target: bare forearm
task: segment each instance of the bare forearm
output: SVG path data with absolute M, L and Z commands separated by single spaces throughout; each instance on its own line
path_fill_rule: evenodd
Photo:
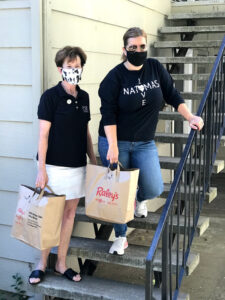
M 191 128 L 196 130 L 201 130 L 203 128 L 204 124 L 204 122 L 202 118 L 198 116 L 193 115 L 190 111 L 186 105 L 186 104 L 183 103 L 178 106 L 178 112 L 188 121 Z
M 117 134 L 117 126 L 115 125 L 107 125 L 109 126 L 104 126 L 104 128 L 108 142 L 109 146 L 106 159 L 110 161 L 110 163 L 116 163 L 118 162 L 119 150 L 118 152 Z
M 190 112 L 190 111 L 186 104 L 184 103 L 183 103 L 179 105 L 178 107 L 178 111 L 187 121 L 191 121 L 189 120 L 195 116 Z
M 113 145 L 117 146 L 117 126 L 115 125 L 106 125 L 108 126 L 104 126 L 105 133 L 108 141 L 109 145 Z
M 94 151 L 93 146 L 91 135 L 88 130 L 87 137 L 87 154 L 91 162 L 95 164 L 97 163 L 96 158 Z
M 41 137 L 39 138 L 38 151 L 39 170 L 41 170 L 45 169 L 46 161 L 46 157 L 48 146 L 48 138 L 46 135 L 45 137 Z

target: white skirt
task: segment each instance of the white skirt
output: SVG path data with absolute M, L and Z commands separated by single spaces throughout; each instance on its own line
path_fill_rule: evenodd
M 57 194 L 62 195 L 62 194 L 66 195 L 66 200 L 70 200 L 83 197 L 85 196 L 85 184 L 86 170 L 86 166 L 82 167 L 75 168 L 50 165 L 46 164 L 46 170 L 48 177 L 48 185 L 51 187 L 55 194 Z

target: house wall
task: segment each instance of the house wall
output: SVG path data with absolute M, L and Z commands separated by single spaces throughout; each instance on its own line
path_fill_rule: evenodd
M 34 162 L 37 145 L 37 132 L 36 109 L 42 89 L 41 24 L 41 3 L 38 1 L 18 0 L 14 1 L 0 1 L 0 63 L 1 67 L 0 78 L 0 238 L 0 268 L 1 272 L 0 289 L 4 290 L 13 291 L 10 286 L 13 282 L 12 276 L 18 272 L 27 282 L 27 276 L 31 269 L 31 265 L 35 260 L 37 256 L 37 251 L 10 237 L 10 233 L 17 202 L 17 193 L 19 184 L 24 183 L 30 185 L 34 185 L 35 172 L 35 166 Z
M 92 119 L 90 123 L 90 127 L 96 152 L 97 152 L 97 133 L 100 116 L 99 112 L 100 102 L 97 93 L 99 84 L 110 69 L 121 62 L 122 44 L 122 36 L 129 27 L 138 26 L 146 30 L 148 36 L 149 56 L 150 54 L 150 44 L 158 39 L 158 28 L 163 25 L 165 17 L 170 11 L 170 0 L 159 1 L 137 0 L 63 0 L 39 0 L 35 1 L 23 0 L 6 0 L 0 2 L 0 62 L 1 66 L 0 79 L 0 234 L 1 238 L 0 247 L 0 267 L 1 273 L 0 290 L 11 291 L 12 277 L 18 271 L 25 281 L 38 257 L 37 251 L 10 237 L 12 223 L 16 207 L 18 186 L 22 183 L 33 186 L 36 174 L 36 165 L 35 158 L 37 146 L 37 139 L 38 125 L 36 113 L 41 93 L 55 84 L 61 79 L 54 64 L 54 58 L 57 50 L 66 45 L 77 45 L 83 48 L 89 57 L 85 66 L 81 85 L 90 95 Z M 86 234 L 89 228 L 78 224 L 74 231 L 79 234 Z
M 98 0 L 93 1 L 83 0 L 67 0 L 63 1 L 60 0 L 46 1 L 45 11 L 47 16 L 45 27 L 46 29 L 45 34 L 46 36 L 44 73 L 46 74 L 45 83 L 45 89 L 57 83 L 61 79 L 56 70 L 54 59 L 57 50 L 66 45 L 77 45 L 83 48 L 88 57 L 87 62 L 85 66 L 81 83 L 81 87 L 87 91 L 90 95 L 91 110 L 92 118 L 90 122 L 90 126 L 94 144 L 96 149 L 98 132 L 97 131 L 100 118 L 99 110 L 100 104 L 100 100 L 98 96 L 98 90 L 99 84 L 111 68 L 121 62 L 122 45 L 122 36 L 129 27 L 138 26 L 142 28 L 147 32 L 149 45 L 158 38 L 158 28 L 163 25 L 165 17 L 170 12 L 170 1 L 168 0 L 161 2 L 156 0 L 152 1 L 142 0 L 131 1 L 117 0 L 110 1 Z

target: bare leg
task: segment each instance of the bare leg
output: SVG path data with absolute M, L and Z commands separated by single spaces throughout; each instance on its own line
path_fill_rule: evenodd
M 50 249 L 46 249 L 41 251 L 41 257 L 37 265 L 36 266 L 35 270 L 40 270 L 45 271 L 47 265 L 47 261 L 51 248 Z M 38 278 L 30 278 L 30 283 L 36 283 L 40 281 L 40 279 Z
M 79 199 L 74 199 L 72 200 L 68 200 L 66 201 L 64 211 L 62 225 L 60 239 L 60 243 L 58 249 L 58 253 L 56 265 L 55 267 L 56 271 L 57 271 L 63 274 L 66 270 L 67 269 L 66 262 L 66 258 L 69 245 L 72 232 L 73 228 L 75 215 L 78 203 L 79 203 Z M 79 274 L 73 277 L 74 282 L 75 281 L 80 281 L 81 278 Z

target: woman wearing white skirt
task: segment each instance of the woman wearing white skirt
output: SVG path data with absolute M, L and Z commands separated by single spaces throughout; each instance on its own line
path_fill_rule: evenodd
M 70 280 L 77 282 L 81 280 L 80 274 L 71 269 L 66 267 L 66 258 L 73 227 L 76 210 L 80 198 L 85 196 L 85 191 L 86 153 L 89 156 L 91 163 L 96 164 L 96 158 L 94 154 L 91 137 L 88 127 L 88 123 L 90 119 L 89 100 L 88 94 L 77 85 L 80 79 L 86 59 L 86 55 L 81 48 L 67 46 L 57 52 L 55 59 L 56 66 L 59 72 L 62 76 L 63 80 L 53 87 L 44 92 L 40 100 L 38 108 L 39 128 L 40 126 L 39 142 L 37 160 L 38 158 L 38 172 L 36 182 L 36 187 L 44 188 L 48 182 L 48 184 L 56 194 L 66 194 L 66 202 L 63 216 L 61 234 L 55 271 L 63 275 Z M 29 284 L 36 284 L 42 281 L 44 276 L 50 249 L 41 251 L 41 258 L 35 269 L 30 275 L 29 280 Z

